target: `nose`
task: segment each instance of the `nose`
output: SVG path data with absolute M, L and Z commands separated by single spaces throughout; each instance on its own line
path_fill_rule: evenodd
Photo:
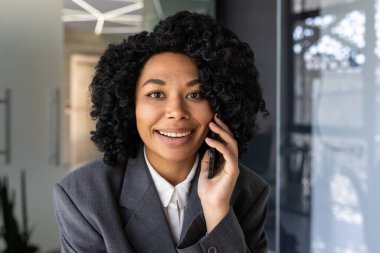
M 189 118 L 189 114 L 188 110 L 185 100 L 179 97 L 177 97 L 169 100 L 168 101 L 166 109 L 166 118 L 171 119 L 180 120 Z

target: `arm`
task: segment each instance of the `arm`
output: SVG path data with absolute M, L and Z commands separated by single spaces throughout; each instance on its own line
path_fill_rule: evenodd
M 247 246 L 251 253 L 266 253 L 268 245 L 267 238 L 264 229 L 264 227 L 267 215 L 267 204 L 269 197 L 270 193 L 270 189 L 269 185 L 266 185 L 258 196 L 256 200 L 248 210 L 244 216 L 241 221 L 241 226 L 244 232 L 245 237 Z
M 245 253 L 267 253 L 267 239 L 264 230 L 264 225 L 266 217 L 267 206 L 267 202 L 269 194 L 269 186 L 267 185 L 259 195 L 254 203 L 249 208 L 239 222 L 232 208 L 231 208 L 227 214 L 216 226 L 211 232 L 206 235 L 206 225 L 204 220 L 199 218 L 194 220 L 181 243 L 178 247 L 178 252 L 183 253 L 206 253 L 210 248 L 214 247 L 218 253 L 224 252 Z
M 178 251 L 182 253 L 207 252 L 232 252 L 237 253 L 250 252 L 250 248 L 260 253 L 266 251 L 267 244 L 265 234 L 263 229 L 266 213 L 266 203 L 269 192 L 269 187 L 259 189 L 260 193 L 247 210 L 239 210 L 241 217 L 239 217 L 241 225 L 238 220 L 230 205 L 231 196 L 236 184 L 239 173 L 238 160 L 238 150 L 237 143 L 227 125 L 215 116 L 215 123 L 210 123 L 210 129 L 218 135 L 219 140 L 213 140 L 206 138 L 206 142 L 209 146 L 217 149 L 221 154 L 222 159 L 219 164 L 218 173 L 211 179 L 207 179 L 208 172 L 209 156 L 207 151 L 202 160 L 200 175 L 198 181 L 198 193 L 203 209 L 204 220 L 200 219 L 195 219 L 187 232 L 185 237 L 178 247 Z M 237 203 L 235 209 L 239 208 Z
M 86 219 L 69 196 L 61 186 L 58 184 L 53 188 L 54 201 L 54 205 L 60 230 L 61 240 L 61 247 L 62 253 L 79 253 L 90 252 L 95 253 L 106 252 L 104 242 L 102 237 L 90 223 Z

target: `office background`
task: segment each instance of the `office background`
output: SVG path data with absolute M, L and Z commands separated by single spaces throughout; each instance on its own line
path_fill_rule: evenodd
M 239 0 L 232 1 L 224 0 L 86 0 L 43 1 L 1 0 L 0 5 L 0 214 L 0 227 L 6 228 L 18 226 L 19 234 L 30 231 L 29 244 L 38 247 L 39 252 L 59 252 L 59 234 L 52 206 L 51 188 L 56 181 L 69 171 L 100 155 L 89 141 L 89 130 L 94 126 L 89 116 L 88 86 L 98 58 L 109 43 L 117 42 L 138 31 L 151 29 L 158 20 L 180 10 L 189 10 L 211 14 L 227 27 L 234 31 L 253 48 L 260 73 L 260 79 L 271 116 L 260 120 L 261 127 L 241 160 L 268 181 L 272 188 L 266 231 L 268 235 L 271 252 L 292 253 L 380 253 L 377 231 L 380 226 L 380 194 L 380 118 L 380 0 L 273 0 L 261 1 Z M 0 239 L 0 252 L 9 246 L 4 235 Z

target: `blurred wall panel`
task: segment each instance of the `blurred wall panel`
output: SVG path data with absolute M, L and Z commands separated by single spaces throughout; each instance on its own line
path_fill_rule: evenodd
M 59 247 L 59 235 L 52 206 L 52 187 L 55 181 L 64 174 L 64 170 L 50 161 L 52 153 L 57 151 L 52 149 L 52 140 L 56 141 L 54 148 L 59 147 L 60 133 L 55 130 L 59 129 L 52 122 L 51 116 L 54 111 L 59 120 L 62 107 L 59 100 L 55 101 L 60 110 L 55 110 L 51 105 L 53 90 L 62 90 L 63 80 L 63 33 L 62 24 L 60 19 L 62 2 L 38 0 L 33 1 L 11 0 L 1 0 L 0 8 L 0 95 L 8 87 L 12 92 L 11 106 L 11 162 L 6 164 L 3 156 L 0 156 L 0 175 L 9 177 L 9 187 L 16 190 L 15 214 L 21 229 L 21 213 L 20 178 L 21 170 L 26 169 L 26 184 L 28 216 L 29 226 L 34 228 L 31 238 L 32 243 L 39 246 L 40 250 L 44 252 Z M 4 125 L 3 115 L 1 115 L 0 125 Z M 3 136 L 1 136 L 0 145 L 3 145 Z M 5 245 L 0 245 L 1 250 Z
M 257 1 L 239 0 L 233 1 L 221 0 L 216 2 L 216 16 L 219 21 L 228 28 L 235 32 L 241 40 L 249 44 L 253 50 L 255 55 L 256 65 L 260 74 L 259 79 L 263 89 L 263 93 L 270 116 L 264 119 L 258 118 L 259 131 L 248 144 L 248 150 L 240 156 L 239 160 L 261 176 L 271 185 L 272 191 L 272 195 L 269 202 L 268 216 L 266 226 L 266 230 L 269 240 L 269 247 L 272 252 L 275 248 L 275 190 L 277 179 L 275 177 L 275 148 L 276 104 L 276 0 L 264 1 Z
M 95 121 L 92 120 L 90 116 L 91 103 L 89 89 L 89 84 L 90 84 L 95 71 L 95 67 L 99 59 L 99 56 L 78 55 L 74 55 L 71 57 L 70 86 L 70 111 L 69 115 L 70 121 L 70 168 L 74 169 L 89 161 L 102 156 L 90 139 L 90 131 L 95 129 Z

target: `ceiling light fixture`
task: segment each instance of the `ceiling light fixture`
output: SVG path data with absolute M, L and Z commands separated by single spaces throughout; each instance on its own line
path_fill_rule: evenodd
M 96 17 L 98 17 L 98 18 L 102 16 L 102 13 L 92 6 L 86 2 L 82 0 L 71 0 L 79 6 L 83 8 L 83 9 L 87 11 Z
M 143 2 L 139 2 L 134 4 L 133 4 L 117 9 L 109 11 L 103 14 L 106 19 L 108 19 L 123 15 L 123 14 L 130 13 L 134 11 L 136 11 L 142 9 L 144 6 Z
M 144 8 L 144 5 L 142 1 L 131 0 L 122 2 L 132 2 L 132 4 L 119 8 L 109 11 L 103 13 L 85 1 L 83 0 L 71 0 L 86 11 L 68 9 L 64 9 L 63 12 L 62 21 L 67 22 L 90 21 L 96 21 L 95 31 L 94 29 L 95 34 L 99 35 L 103 33 L 135 33 L 141 31 L 141 23 L 143 19 L 141 15 L 124 15 Z M 131 25 L 133 26 L 117 27 L 104 27 L 104 24 L 106 21 L 126 25 Z

